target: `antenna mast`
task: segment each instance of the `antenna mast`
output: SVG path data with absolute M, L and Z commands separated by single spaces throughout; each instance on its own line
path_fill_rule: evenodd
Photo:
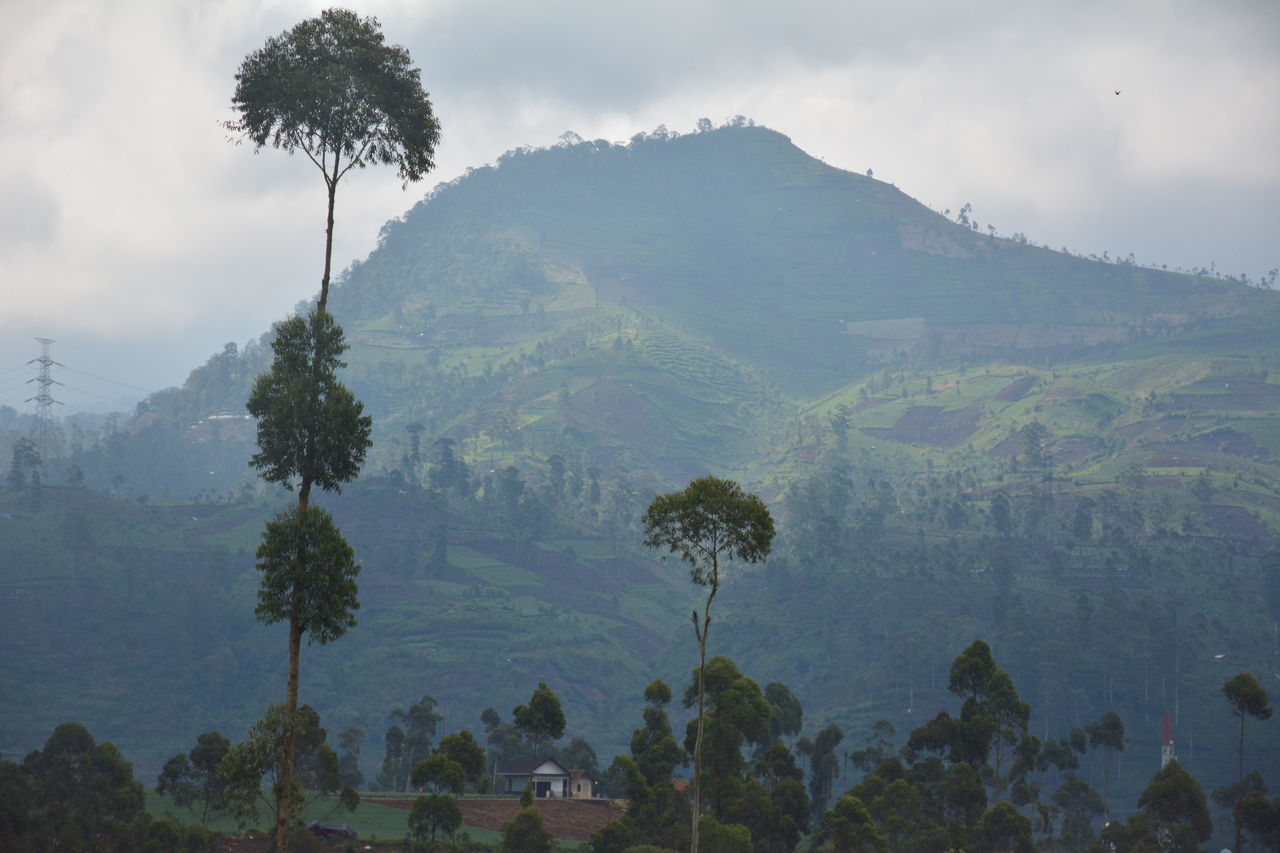
M 1166 713 L 1162 719 L 1162 736 L 1161 767 L 1162 769 L 1175 759 L 1174 748 L 1174 721 L 1172 716 Z
M 42 346 L 41 356 L 28 362 L 28 364 L 40 364 L 40 370 L 37 378 L 27 381 L 38 383 L 39 391 L 35 396 L 23 402 L 36 402 L 37 430 L 39 434 L 39 453 L 42 461 L 47 461 L 52 443 L 52 426 L 51 408 L 54 404 L 62 405 L 60 401 L 54 400 L 50 392 L 51 386 L 63 384 L 52 379 L 50 368 L 55 365 L 64 366 L 50 358 L 49 347 L 56 341 L 46 338 L 35 338 Z

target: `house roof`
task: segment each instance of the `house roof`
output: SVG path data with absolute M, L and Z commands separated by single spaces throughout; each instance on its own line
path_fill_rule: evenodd
M 558 762 L 554 759 L 548 758 L 524 758 L 511 761 L 505 768 L 499 771 L 497 775 L 529 775 L 537 771 L 543 771 L 538 775 L 555 775 L 568 777 L 570 773 Z

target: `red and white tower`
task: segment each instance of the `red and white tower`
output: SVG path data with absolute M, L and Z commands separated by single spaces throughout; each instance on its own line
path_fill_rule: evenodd
M 1162 769 L 1170 763 L 1175 758 L 1174 749 L 1174 723 L 1172 715 L 1165 714 L 1162 719 L 1162 736 L 1161 767 Z

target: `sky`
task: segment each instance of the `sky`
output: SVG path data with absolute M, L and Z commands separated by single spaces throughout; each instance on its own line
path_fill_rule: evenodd
M 1134 255 L 1138 263 L 1215 269 L 1258 280 L 1280 261 L 1280 5 L 1271 0 L 922 2 L 709 0 L 353 0 L 347 7 L 378 18 L 389 41 L 409 48 L 443 129 L 435 173 L 406 189 L 388 167 L 352 173 L 339 186 L 334 262 L 337 270 L 368 254 L 383 223 L 407 210 L 432 187 L 519 146 L 550 146 L 565 131 L 619 142 L 664 125 L 686 133 L 704 116 L 718 124 L 740 113 L 789 136 L 800 148 L 834 166 L 875 175 L 940 211 L 970 204 L 980 225 L 1080 254 Z M 330 4 L 284 0 L 0 0 L 0 389 L 0 404 L 31 412 L 39 337 L 50 338 L 58 413 L 130 409 L 146 392 L 173 386 L 229 341 L 243 345 L 318 290 L 323 257 L 324 185 L 316 168 L 300 156 L 235 144 L 225 132 L 236 70 L 247 52 Z

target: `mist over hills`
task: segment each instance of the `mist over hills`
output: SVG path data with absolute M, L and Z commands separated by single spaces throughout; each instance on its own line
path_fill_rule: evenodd
M 692 594 L 680 568 L 655 561 L 639 547 L 638 516 L 653 495 L 707 472 L 738 479 L 768 500 L 780 523 L 780 542 L 767 568 L 731 580 L 713 646 L 758 681 L 790 684 L 814 727 L 838 720 L 854 747 L 881 716 L 904 731 L 948 704 L 945 667 L 977 635 L 986 638 L 1035 709 L 1037 732 L 1052 736 L 1115 708 L 1130 726 L 1132 765 L 1115 790 L 1117 807 L 1150 777 L 1159 717 L 1176 701 L 1202 777 L 1218 785 L 1231 774 L 1230 729 L 1216 689 L 1234 671 L 1274 672 L 1280 603 L 1280 375 L 1280 294 L 1233 281 L 1072 256 L 934 212 L 874 177 L 841 171 L 808 156 L 775 131 L 743 123 L 681 136 L 656 131 L 623 145 L 569 138 L 547 150 L 518 150 L 439 188 L 382 230 L 377 248 L 343 275 L 330 300 L 351 344 L 346 379 L 375 419 L 375 443 L 362 480 L 325 499 L 362 561 L 360 626 L 336 646 L 304 654 L 303 695 L 337 728 L 363 718 L 372 765 L 387 710 L 432 693 L 457 727 L 474 727 L 486 705 L 505 713 L 541 679 L 560 692 L 572 724 L 606 756 L 623 748 L 653 676 L 683 687 L 693 660 L 685 616 Z M 243 400 L 270 358 L 269 333 L 244 348 L 233 345 L 99 435 L 69 435 L 59 463 L 101 494 L 47 484 L 39 507 L 23 489 L 3 493 L 0 552 L 6 555 L 0 611 L 22 652 L 4 664 L 4 744 L 31 744 L 61 718 L 81 719 L 152 769 L 197 734 L 182 717 L 237 736 L 276 693 L 279 632 L 253 626 L 254 550 L 263 522 L 284 497 L 254 481 L 246 465 L 255 437 Z M 77 659 L 78 624 L 86 626 L 95 653 Z M 156 711 L 143 717 L 120 710 L 134 700 Z M 1280 748 L 1275 732 L 1258 732 L 1260 748 Z

